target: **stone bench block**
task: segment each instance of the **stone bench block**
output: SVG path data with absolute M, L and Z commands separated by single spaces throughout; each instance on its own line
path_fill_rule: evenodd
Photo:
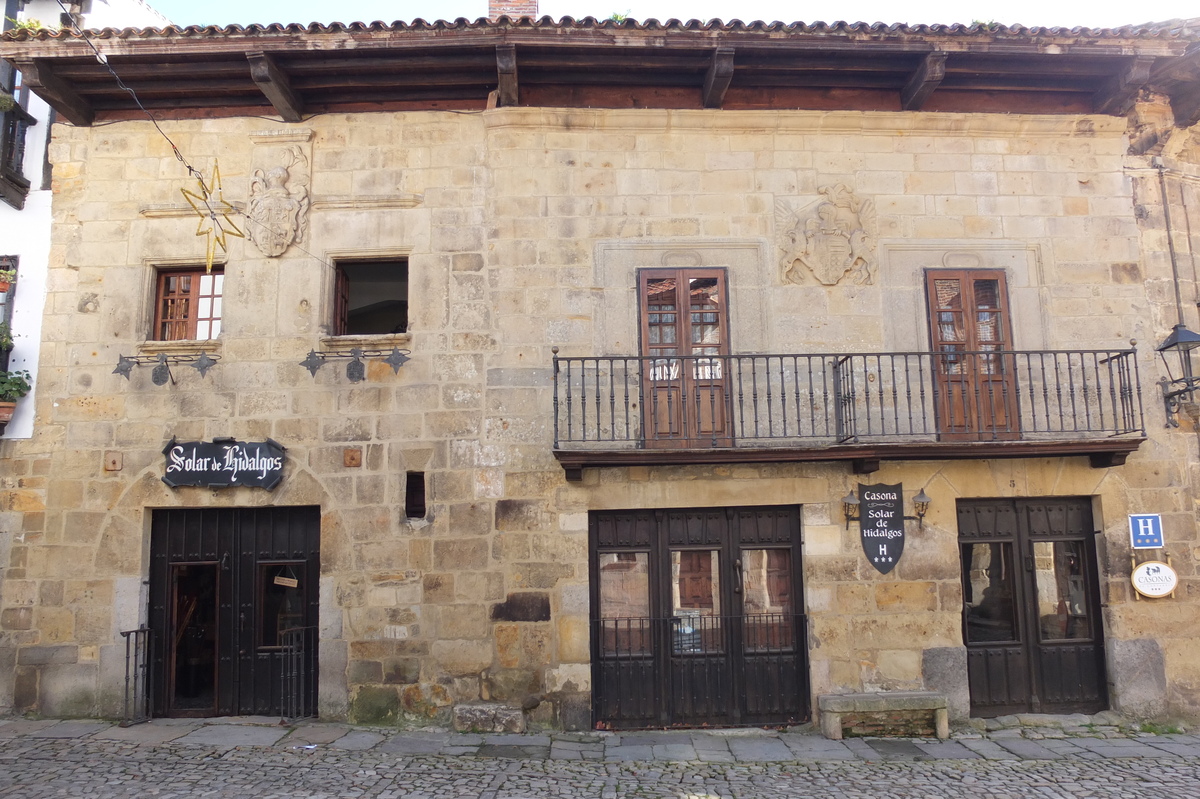
M 918 713 L 928 711 L 932 712 L 935 732 L 938 738 L 945 739 L 949 737 L 948 701 L 946 695 L 934 692 L 905 691 L 866 693 L 829 694 L 818 697 L 821 731 L 828 739 L 839 740 L 843 738 L 843 716 L 850 714 L 897 714 Z
M 454 729 L 461 732 L 524 733 L 526 728 L 524 715 L 521 709 L 497 703 L 460 703 L 453 708 L 452 715 Z

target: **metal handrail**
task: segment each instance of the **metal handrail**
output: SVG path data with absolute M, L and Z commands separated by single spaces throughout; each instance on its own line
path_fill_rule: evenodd
M 1053 441 L 1145 435 L 1136 350 L 998 350 L 921 352 L 670 356 L 554 356 L 554 445 L 556 449 L 613 449 L 670 445 L 692 448 L 796 446 L 937 441 Z
M 143 627 L 133 630 L 119 632 L 125 642 L 125 658 L 126 662 L 124 690 L 123 714 L 120 726 L 125 727 L 151 720 L 153 712 L 153 700 L 152 671 L 150 665 L 152 638 L 153 634 L 150 629 Z
M 316 715 L 316 709 L 312 701 L 313 675 L 312 668 L 316 635 L 316 626 L 286 628 L 279 632 L 280 648 L 280 710 L 281 720 L 290 723 L 300 719 Z

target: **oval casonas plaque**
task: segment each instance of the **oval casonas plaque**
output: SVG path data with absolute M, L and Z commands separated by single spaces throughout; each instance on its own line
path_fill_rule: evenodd
M 1166 596 L 1174 592 L 1178 584 L 1178 577 L 1176 572 L 1169 564 L 1158 561 L 1146 561 L 1135 566 L 1131 575 L 1131 582 L 1135 590 L 1143 596 L 1151 598 L 1158 598 Z

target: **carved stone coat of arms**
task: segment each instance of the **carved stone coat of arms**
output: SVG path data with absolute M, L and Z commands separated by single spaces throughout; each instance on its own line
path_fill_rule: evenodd
M 824 285 L 835 285 L 848 274 L 856 285 L 873 283 L 876 263 L 873 243 L 867 233 L 874 223 L 874 206 L 870 200 L 859 200 L 844 183 L 819 188 L 821 199 L 797 210 L 783 200 L 776 200 L 776 217 L 781 249 L 785 252 L 780 262 L 782 279 L 786 283 L 804 284 L 811 277 Z
M 246 214 L 249 219 L 248 236 L 266 257 L 276 257 L 284 253 L 293 242 L 302 242 L 306 233 L 309 202 L 309 172 L 308 163 L 300 147 L 294 146 L 284 151 L 284 164 L 265 170 L 255 170 L 251 183 L 250 196 Z

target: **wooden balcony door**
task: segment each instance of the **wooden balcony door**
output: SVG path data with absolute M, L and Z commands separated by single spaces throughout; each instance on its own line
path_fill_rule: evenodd
M 935 354 L 935 390 L 940 436 L 942 440 L 981 441 L 1015 439 L 1019 434 L 1017 395 L 1012 357 L 1002 354 L 1013 348 L 1005 274 L 1002 270 L 927 270 L 926 278 L 932 349 Z
M 644 367 L 643 428 L 646 447 L 704 448 L 731 445 L 727 363 L 723 356 L 729 355 L 727 297 L 724 269 L 652 269 L 639 272 L 639 300 Z
M 963 631 L 967 652 L 972 717 L 993 717 L 1018 713 L 1095 713 L 1108 708 L 1107 687 L 1094 526 L 1089 498 L 1057 498 L 960 500 L 957 508 L 964 602 Z

